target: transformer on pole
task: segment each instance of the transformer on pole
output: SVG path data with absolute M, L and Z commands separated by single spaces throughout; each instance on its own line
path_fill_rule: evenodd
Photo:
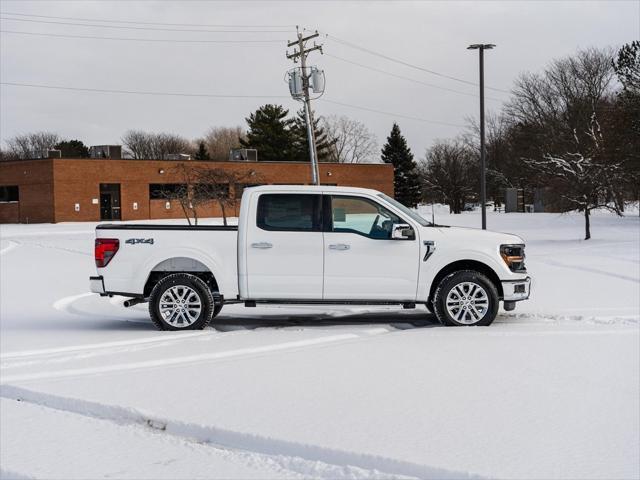
M 307 67 L 306 63 L 307 55 L 314 50 L 319 50 L 322 54 L 322 46 L 314 43 L 313 47 L 306 48 L 305 43 L 310 40 L 319 36 L 317 30 L 314 34 L 304 37 L 297 27 L 297 40 L 288 43 L 288 47 L 294 47 L 294 52 L 291 54 L 287 53 L 287 58 L 293 60 L 295 64 L 300 59 L 300 66 L 289 71 L 289 76 L 288 80 L 290 93 L 293 98 L 304 103 L 305 118 L 310 159 L 312 168 L 312 183 L 319 186 L 319 173 L 315 134 L 313 126 L 314 122 L 309 89 L 311 88 L 314 94 L 319 94 L 317 98 L 324 92 L 324 72 L 314 67 Z

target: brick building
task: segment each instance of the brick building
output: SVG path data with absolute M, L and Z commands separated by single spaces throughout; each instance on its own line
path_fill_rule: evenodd
M 156 219 L 184 217 L 179 202 L 167 199 L 157 192 L 185 182 L 176 166 L 181 163 L 199 167 L 228 169 L 240 172 L 254 172 L 257 180 L 254 184 L 308 184 L 310 180 L 310 165 L 305 162 L 181 162 L 161 160 L 69 159 L 50 159 L 0 161 L 0 223 L 38 223 L 49 222 Z M 320 168 L 321 184 L 372 188 L 393 196 L 393 166 L 386 164 L 349 164 L 321 163 Z M 211 202 L 197 211 L 201 217 L 221 216 L 217 203 Z M 229 195 L 238 199 L 247 184 L 229 185 Z M 238 215 L 239 200 L 234 210 L 227 214 Z

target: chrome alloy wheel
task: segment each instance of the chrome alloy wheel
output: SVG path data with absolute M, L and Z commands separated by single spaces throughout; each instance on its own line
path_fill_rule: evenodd
M 165 291 L 160 300 L 159 310 L 164 320 L 170 325 L 177 328 L 183 328 L 192 325 L 198 318 L 202 309 L 202 304 L 201 299 L 194 289 L 184 285 L 175 285 Z
M 483 287 L 476 283 L 472 282 L 461 282 L 453 287 L 449 292 L 446 299 L 446 307 L 448 312 L 452 319 L 461 324 L 471 325 L 480 321 L 487 314 L 489 307 L 489 299 L 487 294 Z

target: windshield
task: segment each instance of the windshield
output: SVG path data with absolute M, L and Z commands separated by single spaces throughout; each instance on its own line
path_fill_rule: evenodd
M 432 225 L 431 222 L 429 222 L 422 217 L 416 212 L 410 209 L 404 205 L 392 198 L 382 193 L 378 193 L 378 197 L 382 198 L 397 208 L 417 222 L 421 225 L 426 227 Z

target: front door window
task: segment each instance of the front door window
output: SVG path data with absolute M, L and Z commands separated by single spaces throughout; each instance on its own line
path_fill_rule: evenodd
M 391 239 L 392 229 L 393 225 L 403 223 L 399 217 L 384 207 L 370 200 L 359 197 L 333 196 L 331 204 L 332 206 L 332 232 L 352 233 L 375 239 Z

